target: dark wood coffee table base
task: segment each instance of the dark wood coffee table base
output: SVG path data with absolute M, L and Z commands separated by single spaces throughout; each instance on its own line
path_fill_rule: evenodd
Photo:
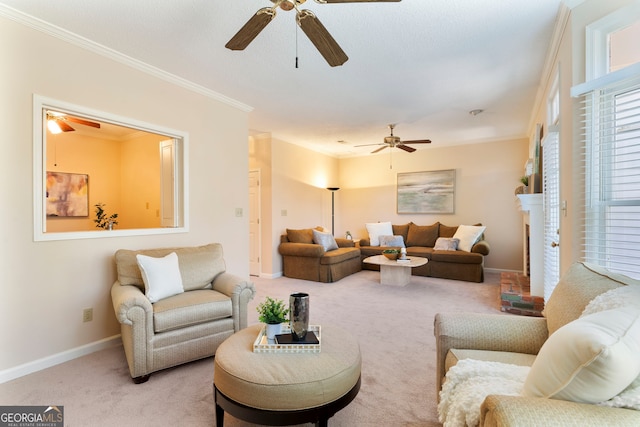
M 224 414 L 226 412 L 239 419 L 253 423 L 274 426 L 283 426 L 306 423 L 314 423 L 319 427 L 327 427 L 329 418 L 345 407 L 355 398 L 359 391 L 361 383 L 361 377 L 359 377 L 357 382 L 350 391 L 338 399 L 321 406 L 303 410 L 281 411 L 272 411 L 259 409 L 240 404 L 229 398 L 222 393 L 214 386 L 214 396 L 216 407 L 216 427 L 223 427 L 224 421 Z

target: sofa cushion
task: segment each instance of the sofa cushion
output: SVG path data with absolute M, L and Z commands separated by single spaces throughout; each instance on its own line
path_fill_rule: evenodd
M 336 264 L 355 258 L 360 258 L 361 253 L 359 248 L 354 248 L 348 247 L 346 248 L 339 248 L 330 252 L 326 252 L 320 259 L 320 265 L 326 265 Z
M 443 224 L 440 224 L 439 229 L 439 237 L 445 237 L 450 238 L 454 237 L 455 234 L 458 228 L 458 226 L 447 226 Z
M 217 291 L 205 289 L 187 292 L 158 301 L 153 307 L 154 328 L 154 332 L 158 333 L 186 327 L 232 316 L 232 303 L 229 297 Z
M 141 271 L 145 288 L 145 294 L 152 304 L 162 299 L 184 292 L 177 255 L 174 251 L 164 257 L 155 258 L 140 254 L 136 256 L 139 267 Z
M 402 236 L 403 240 L 403 242 L 407 242 L 409 226 L 412 223 L 406 223 L 408 224 L 398 225 L 392 225 L 393 236 L 394 235 L 398 235 Z
M 330 251 L 338 249 L 338 245 L 335 239 L 332 234 L 319 231 L 314 229 L 312 230 L 313 236 L 313 241 L 314 243 L 322 245 L 325 251 Z
M 407 240 L 407 247 L 418 246 L 430 247 L 433 248 L 438 237 L 439 229 L 439 223 L 438 222 L 427 226 L 421 226 L 411 223 L 409 225 Z
M 434 249 L 430 247 L 425 247 L 416 246 L 408 248 L 407 249 L 407 255 L 410 256 L 414 256 L 426 258 L 430 260 L 432 255 L 434 251 Z M 415 272 L 415 269 L 411 270 Z
M 545 305 L 543 314 L 547 320 L 547 327 L 550 335 L 563 326 L 579 317 L 591 300 L 602 293 L 626 284 L 640 284 L 640 282 L 621 275 L 615 275 L 598 266 L 586 263 L 574 263 L 561 277 Z
M 459 239 L 458 249 L 463 251 L 470 252 L 474 244 L 479 240 L 486 228 L 485 226 L 480 226 L 460 225 L 455 233 L 453 237 Z
M 442 251 L 434 250 L 431 256 L 431 260 L 435 261 L 447 263 L 462 264 L 482 264 L 483 260 L 482 255 L 468 252 L 460 251 Z
M 393 235 L 392 226 L 390 222 L 379 222 L 377 223 L 366 223 L 365 225 L 368 233 L 371 246 L 379 246 L 379 236 L 384 235 Z
M 455 238 L 449 238 L 439 237 L 439 239 L 438 237 L 434 246 L 434 250 L 441 250 L 456 251 L 458 247 L 459 241 L 459 239 Z
M 395 235 L 391 236 L 379 236 L 379 240 L 381 248 L 382 247 L 399 247 L 404 248 L 405 246 L 403 238 L 401 235 Z
M 313 230 L 309 228 L 310 229 L 288 229 L 287 227 L 286 231 L 289 242 L 294 243 L 314 243 L 313 238 Z
M 596 403 L 611 399 L 625 389 L 640 373 L 640 310 L 634 307 L 625 307 L 620 309 L 603 311 L 580 318 L 563 326 L 550 336 L 542 347 L 533 364 L 524 385 L 524 396 L 551 398 L 587 403 Z
M 141 250 L 134 250 L 120 249 L 115 254 L 115 258 L 119 284 L 124 285 L 137 285 L 141 290 L 145 291 L 144 282 L 137 262 L 136 255 L 140 254 L 153 257 L 164 257 L 173 251 L 177 254 L 184 291 L 210 287 L 211 283 L 216 276 L 225 271 L 225 265 L 222 244 L 214 243 L 203 246 L 164 248 Z

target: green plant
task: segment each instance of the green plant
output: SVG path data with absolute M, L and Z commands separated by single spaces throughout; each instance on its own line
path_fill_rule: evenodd
M 386 249 L 381 252 L 383 253 L 398 253 L 402 252 L 398 249 Z
M 529 178 L 528 176 L 523 176 L 520 178 L 520 182 L 525 186 L 528 186 Z
M 269 324 L 274 324 L 283 323 L 288 321 L 287 316 L 289 310 L 285 307 L 285 303 L 281 300 L 277 300 L 267 296 L 264 301 L 259 304 L 256 308 L 259 314 L 258 321 Z
M 116 225 L 118 224 L 117 219 L 119 214 L 115 213 L 111 215 L 109 217 L 104 209 L 105 204 L 101 203 L 97 203 L 95 206 L 96 219 L 93 221 L 96 223 L 96 227 L 105 229 L 109 228 L 109 224 Z

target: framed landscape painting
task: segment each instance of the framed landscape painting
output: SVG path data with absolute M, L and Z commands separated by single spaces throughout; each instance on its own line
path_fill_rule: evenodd
M 86 217 L 89 215 L 88 196 L 88 174 L 81 174 L 54 172 L 47 171 L 46 184 L 46 213 L 47 217 Z
M 397 210 L 398 214 L 436 213 L 441 214 L 454 214 L 455 188 L 455 169 L 450 170 L 428 171 L 421 172 L 401 173 L 397 173 Z

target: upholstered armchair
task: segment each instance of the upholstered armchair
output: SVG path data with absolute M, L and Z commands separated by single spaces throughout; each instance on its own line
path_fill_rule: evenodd
M 633 339 L 638 337 L 638 308 L 624 306 L 637 304 L 640 293 L 640 282 L 587 263 L 574 263 L 561 278 L 546 304 L 544 317 L 515 316 L 508 314 L 463 313 L 457 312 L 439 313 L 435 316 L 434 331 L 436 339 L 436 388 L 440 394 L 447 374 L 459 363 L 467 359 L 527 367 L 531 369 L 518 395 L 508 395 L 503 386 L 499 393 L 489 393 L 480 406 L 479 426 L 526 426 L 559 425 L 601 426 L 640 426 L 640 411 L 591 403 L 603 401 L 609 398 L 594 398 L 593 394 L 602 393 L 610 389 L 623 390 L 636 376 L 631 367 L 619 362 L 626 355 L 635 361 L 637 356 L 628 356 L 637 345 Z M 581 316 L 588 306 L 596 313 L 589 316 Z M 486 389 L 489 383 L 485 374 L 482 385 Z M 621 295 L 634 295 L 634 298 L 622 298 Z M 599 305 L 590 303 L 599 297 Z M 625 321 L 629 323 L 628 330 L 624 330 Z M 622 334 L 625 338 L 618 338 L 616 334 Z
M 198 247 L 166 248 L 134 251 L 122 249 L 116 252 L 115 259 L 118 276 L 111 289 L 112 301 L 116 316 L 121 325 L 122 341 L 131 376 L 135 383 L 145 382 L 152 372 L 214 355 L 217 348 L 226 338 L 247 326 L 247 305 L 256 293 L 252 283 L 225 271 L 222 246 L 216 243 Z

